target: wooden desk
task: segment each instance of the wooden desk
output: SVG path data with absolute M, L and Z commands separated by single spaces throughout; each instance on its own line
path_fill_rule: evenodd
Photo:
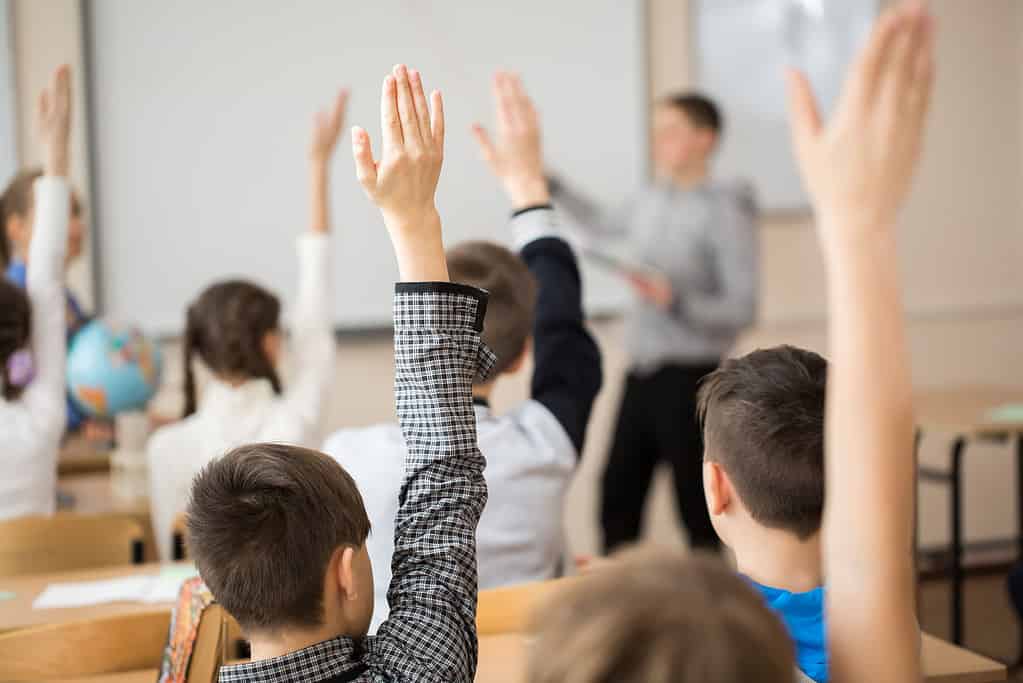
M 1017 494 L 1020 498 L 1018 526 L 1018 535 L 1023 541 L 1023 422 L 992 422 L 990 415 L 993 410 L 1008 404 L 1023 404 L 1023 390 L 1005 387 L 979 386 L 964 386 L 918 391 L 914 397 L 918 426 L 916 442 L 917 451 L 924 431 L 935 431 L 952 434 L 948 469 L 919 467 L 918 474 L 921 480 L 945 484 L 949 487 L 951 541 L 950 546 L 952 591 L 951 608 L 952 641 L 962 645 L 964 635 L 963 596 L 963 516 L 962 458 L 969 440 L 981 440 L 1014 441 L 1017 458 Z
M 103 473 L 110 471 L 110 454 L 109 450 L 78 435 L 68 438 L 61 447 L 58 459 L 58 476 Z
M 14 594 L 13 598 L 0 601 L 0 632 L 35 626 L 60 623 L 116 614 L 153 611 L 165 608 L 169 611 L 173 603 L 154 604 L 150 603 L 124 602 L 73 608 L 33 609 L 32 605 L 37 596 L 51 583 L 109 579 L 137 575 L 157 574 L 160 570 L 159 563 L 103 569 L 7 578 L 0 577 L 0 593 L 9 592 Z
M 922 641 L 922 660 L 926 683 L 986 683 L 990 681 L 1006 680 L 1007 674 L 1006 667 L 1002 664 L 924 633 Z
M 41 681 L 38 683 L 152 683 L 157 680 L 159 673 L 157 669 L 142 670 L 76 678 L 45 681 Z

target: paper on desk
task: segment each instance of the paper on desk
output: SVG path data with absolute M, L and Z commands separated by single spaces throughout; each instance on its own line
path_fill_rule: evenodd
M 117 602 L 130 602 L 153 603 L 173 602 L 177 597 L 182 582 L 196 574 L 194 567 L 180 567 L 174 566 L 165 568 L 157 575 L 133 576 L 105 580 L 77 582 L 56 583 L 48 585 L 33 603 L 33 609 L 64 608 L 80 607 Z
M 988 412 L 988 418 L 994 422 L 1023 422 L 1023 404 L 1005 404 Z

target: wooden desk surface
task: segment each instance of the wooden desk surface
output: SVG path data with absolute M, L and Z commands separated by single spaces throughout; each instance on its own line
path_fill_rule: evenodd
M 61 447 L 58 460 L 58 472 L 60 476 L 76 474 L 91 474 L 109 472 L 111 464 L 109 451 L 105 448 L 80 436 L 71 436 Z
M 0 577 L 0 594 L 12 593 L 13 597 L 0 600 L 0 632 L 33 626 L 61 623 L 109 615 L 158 610 L 162 608 L 171 609 L 171 603 L 155 604 L 132 602 L 123 602 L 72 608 L 33 609 L 32 604 L 38 595 L 51 583 L 109 579 L 136 575 L 157 574 L 160 570 L 160 564 L 143 565 L 7 578 Z
M 986 683 L 1006 679 L 1006 670 L 1002 665 L 952 645 L 928 635 L 923 636 L 924 679 L 926 683 Z M 519 635 L 485 636 L 480 639 L 480 658 L 476 679 L 477 683 L 526 683 L 526 639 Z M 150 683 L 156 678 L 156 670 L 139 671 L 75 679 L 68 683 Z
M 914 402 L 918 422 L 922 427 L 940 429 L 976 436 L 1003 436 L 1023 432 L 1023 422 L 996 422 L 991 420 L 990 411 L 1009 404 L 1023 405 L 1023 388 L 984 386 L 977 385 L 923 390 L 914 393 Z

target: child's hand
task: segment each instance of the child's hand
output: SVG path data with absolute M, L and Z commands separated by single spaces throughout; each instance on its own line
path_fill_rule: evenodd
M 71 104 L 70 66 L 62 65 L 55 70 L 48 85 L 39 96 L 36 115 L 36 126 L 38 138 L 43 150 L 43 167 L 46 175 L 67 177 L 69 168 L 69 143 Z
M 550 197 L 543 169 L 541 134 L 537 113 L 518 76 L 499 71 L 494 77 L 493 94 L 497 117 L 496 142 L 492 142 L 484 127 L 477 123 L 473 127 L 483 158 L 502 182 L 515 207 L 522 208 L 549 203 Z
M 788 75 L 788 95 L 795 150 L 805 184 L 811 196 L 826 252 L 838 240 L 867 238 L 892 227 L 918 161 L 933 79 L 933 25 L 921 2 L 911 2 L 888 11 L 876 24 L 867 46 L 854 65 L 830 121 L 824 126 L 811 89 L 804 75 L 792 70 Z
M 448 277 L 441 235 L 440 221 L 434 200 L 443 158 L 444 130 L 443 104 L 439 91 L 434 91 L 431 96 L 432 107 L 428 106 L 419 72 L 399 65 L 384 79 L 381 106 L 383 152 L 379 162 L 374 161 L 369 136 L 363 128 L 355 127 L 352 131 L 353 151 L 358 179 L 366 193 L 380 209 L 394 245 L 402 279 L 408 281 L 446 281 Z
M 328 164 L 335 148 L 343 125 L 349 93 L 347 89 L 343 89 L 338 93 L 331 111 L 320 111 L 315 114 L 313 124 L 313 133 L 309 151 L 310 160 L 315 163 L 323 165 Z
M 668 310 L 674 302 L 674 290 L 670 280 L 664 275 L 651 273 L 647 275 L 629 274 L 626 278 L 638 296 L 664 310 Z

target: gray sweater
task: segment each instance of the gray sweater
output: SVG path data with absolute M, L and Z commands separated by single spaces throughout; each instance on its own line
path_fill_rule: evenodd
M 604 210 L 557 179 L 552 179 L 550 191 L 561 208 L 594 237 L 611 241 L 627 240 L 632 255 L 667 276 L 673 284 L 675 303 L 666 311 L 651 303 L 639 300 L 627 315 L 626 343 L 633 371 L 649 374 L 668 364 L 692 364 L 715 363 L 732 347 L 739 333 L 755 320 L 758 297 L 758 243 L 756 225 L 757 211 L 752 188 L 746 184 L 707 183 L 691 190 L 682 190 L 665 182 L 649 186 L 614 210 Z

